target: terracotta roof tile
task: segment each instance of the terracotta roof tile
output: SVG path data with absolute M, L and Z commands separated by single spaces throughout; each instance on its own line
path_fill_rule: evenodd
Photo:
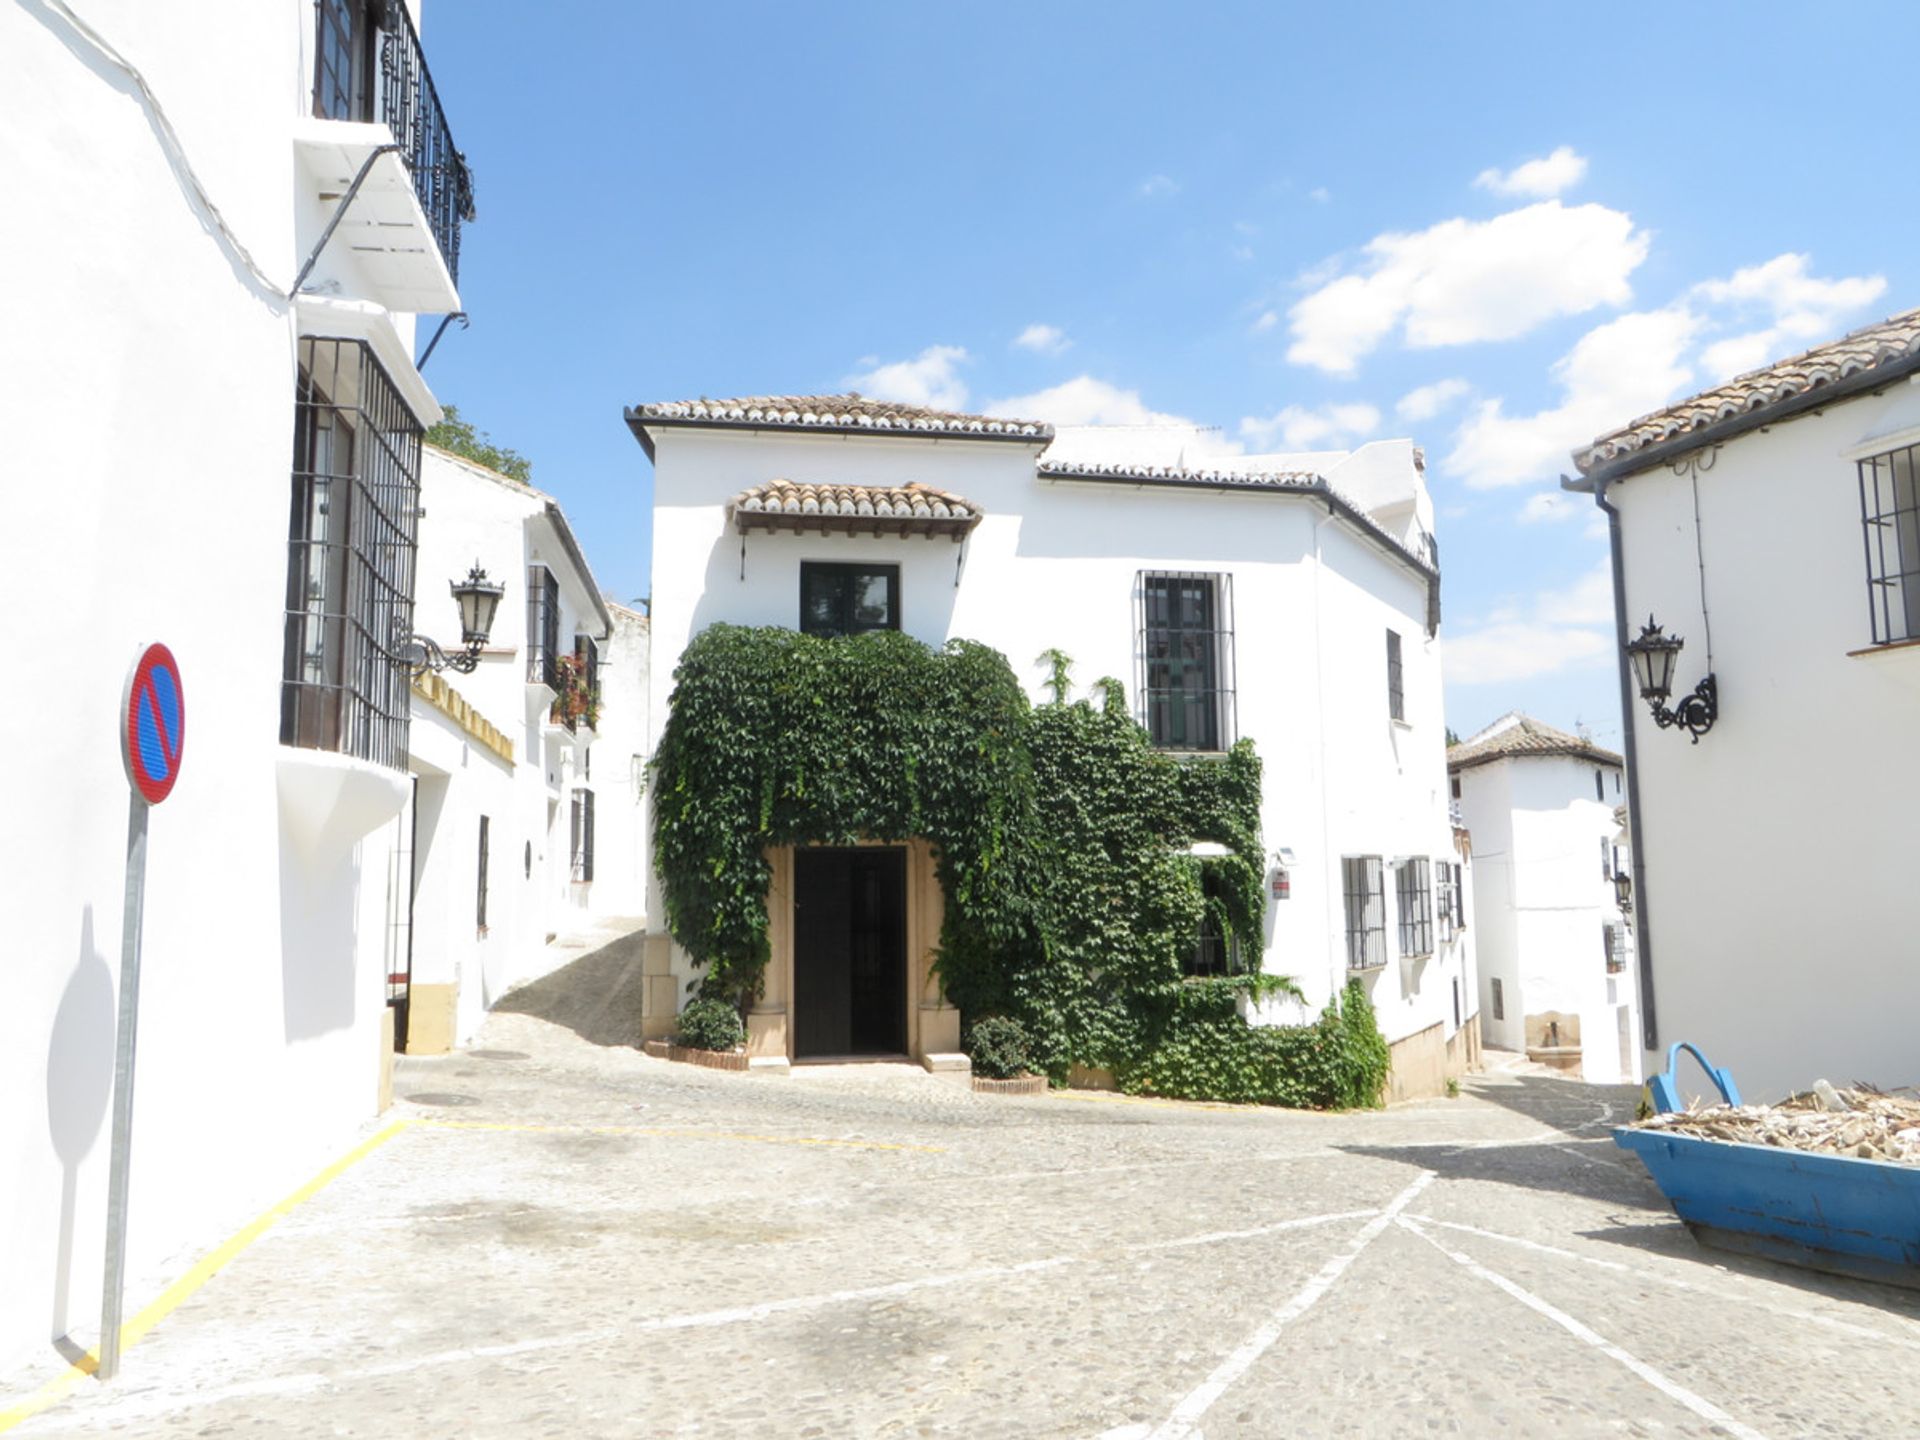
M 1572 456 L 1583 475 L 1605 463 L 1725 421 L 1752 416 L 1756 425 L 1765 422 L 1766 412 L 1804 394 L 1862 373 L 1910 359 L 1920 360 L 1920 309 L 1915 309 L 1747 374 L 1647 415 L 1602 436 Z
M 626 413 L 630 425 L 678 423 L 749 428 L 782 428 L 885 433 L 928 433 L 948 435 L 1051 439 L 1054 428 L 1045 422 L 978 415 L 871 399 L 854 393 L 804 396 L 761 396 L 651 403 L 630 407 Z
M 1449 771 L 1457 771 L 1501 759 L 1530 756 L 1590 759 L 1600 764 L 1620 766 L 1624 763 L 1620 756 L 1576 735 L 1570 734 L 1523 715 L 1515 714 L 1500 721 L 1466 742 L 1450 747 L 1446 753 Z
M 782 478 L 747 488 L 729 501 L 729 514 L 743 534 L 748 528 L 830 528 L 856 531 L 869 529 L 954 534 L 969 532 L 984 515 L 974 503 L 951 493 L 914 482 L 893 486 L 805 483 Z

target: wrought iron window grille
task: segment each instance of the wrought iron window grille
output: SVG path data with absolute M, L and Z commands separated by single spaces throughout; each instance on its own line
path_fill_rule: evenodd
M 1345 857 L 1342 861 L 1348 959 L 1348 969 L 1357 971 L 1381 968 L 1387 963 L 1385 922 L 1384 878 L 1381 856 Z
M 1134 588 L 1135 681 L 1139 720 L 1155 748 L 1202 753 L 1227 750 L 1237 739 L 1235 633 L 1231 574 L 1141 571 Z
M 590 789 L 577 789 L 573 794 L 571 814 L 571 875 L 574 882 L 591 883 L 594 877 L 594 833 L 595 829 L 594 794 Z
M 1395 868 L 1400 953 L 1405 957 L 1429 956 L 1433 950 L 1432 890 L 1429 859 L 1423 857 L 1414 857 L 1399 862 Z
M 559 669 L 561 614 L 556 578 L 543 565 L 529 566 L 527 578 L 528 654 L 527 683 L 543 685 L 557 694 L 561 688 Z
M 1389 629 L 1386 633 L 1388 687 L 1390 719 L 1405 723 L 1404 685 L 1401 635 Z
M 1920 444 L 1861 459 L 1857 465 L 1862 511 L 1872 643 L 1878 645 L 1920 639 Z
M 400 639 L 411 633 L 422 427 L 364 341 L 306 336 L 299 341 L 283 669 L 281 744 L 340 752 L 399 770 L 406 766 L 411 666 Z

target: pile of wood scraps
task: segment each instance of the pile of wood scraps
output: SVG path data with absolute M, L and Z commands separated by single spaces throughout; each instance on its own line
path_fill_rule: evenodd
M 1686 1111 L 1652 1115 L 1636 1128 L 1669 1130 L 1696 1137 L 1920 1166 L 1920 1098 L 1910 1094 L 1890 1094 L 1867 1088 L 1839 1089 L 1822 1080 L 1812 1090 L 1775 1105 L 1696 1105 Z

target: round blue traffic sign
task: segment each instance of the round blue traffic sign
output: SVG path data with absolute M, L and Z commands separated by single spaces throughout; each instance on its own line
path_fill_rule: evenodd
M 159 804 L 168 797 L 178 776 L 183 748 L 185 716 L 184 691 L 176 660 L 164 644 L 148 645 L 131 671 L 123 700 L 122 749 L 129 781 L 149 804 Z

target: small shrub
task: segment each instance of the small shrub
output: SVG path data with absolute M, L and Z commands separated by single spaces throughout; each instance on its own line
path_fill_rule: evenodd
M 683 1047 L 717 1051 L 732 1051 L 744 1041 L 744 1030 L 738 1011 L 727 1001 L 711 998 L 702 998 L 691 1001 L 678 1017 L 677 1043 Z
M 1446 1081 L 1446 1094 L 1449 1099 L 1458 1098 L 1460 1094 L 1460 1083 L 1457 1077 L 1448 1077 Z
M 1031 1065 L 1031 1050 L 1027 1032 L 1019 1022 L 1008 1017 L 992 1016 L 974 1022 L 969 1039 L 968 1050 L 974 1074 L 991 1079 L 1011 1079 L 1029 1072 Z

